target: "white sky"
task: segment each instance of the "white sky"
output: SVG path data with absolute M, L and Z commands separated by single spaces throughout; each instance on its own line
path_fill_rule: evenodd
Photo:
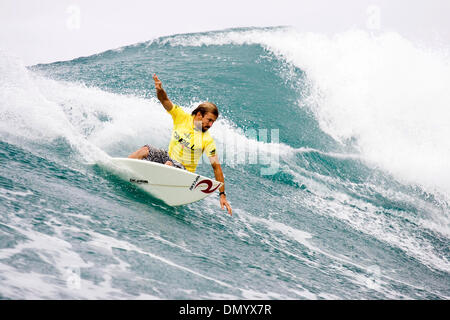
M 108 0 L 0 0 L 0 49 L 11 55 L 17 56 L 27 65 L 70 59 L 95 53 L 133 43 L 145 41 L 163 35 L 214 30 L 236 27 L 290 25 L 301 31 L 318 32 L 332 34 L 354 28 L 367 29 L 376 14 L 368 8 L 379 7 L 379 26 L 381 31 L 395 31 L 412 40 L 431 46 L 450 46 L 450 0 L 444 0 L 301 0 L 220 0 L 182 0 L 178 1 L 162 0 L 128 0 L 124 1 Z

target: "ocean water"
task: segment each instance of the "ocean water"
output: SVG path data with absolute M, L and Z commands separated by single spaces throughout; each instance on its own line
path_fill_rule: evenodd
M 450 299 L 450 110 L 450 61 L 448 51 L 424 48 L 395 33 L 372 33 L 354 30 L 332 36 L 302 32 L 287 28 L 250 28 L 163 37 L 77 59 L 27 67 L 4 51 L 0 55 L 0 299 Z M 222 114 L 210 130 L 216 141 L 225 176 L 227 197 L 234 210 L 232 216 L 221 210 L 217 194 L 196 203 L 174 208 L 162 203 L 105 170 L 108 156 L 124 157 L 146 143 L 167 148 L 173 122 L 156 99 L 151 74 L 157 73 L 170 98 L 188 111 L 204 100 L 216 102 Z M 196 172 L 213 177 L 212 168 L 204 158 Z

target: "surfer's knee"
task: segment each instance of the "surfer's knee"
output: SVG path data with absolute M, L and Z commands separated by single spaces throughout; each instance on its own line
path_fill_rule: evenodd
M 144 146 L 139 149 L 139 154 L 141 159 L 147 158 L 149 155 L 149 153 L 150 151 L 148 146 Z
M 144 146 L 142 147 L 128 156 L 128 158 L 141 159 L 147 158 L 149 154 L 149 148 L 146 146 Z

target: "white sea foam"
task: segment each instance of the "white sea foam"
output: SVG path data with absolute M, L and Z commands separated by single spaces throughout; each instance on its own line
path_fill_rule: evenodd
M 314 209 L 316 213 L 334 217 L 343 221 L 355 229 L 372 236 L 381 241 L 401 249 L 405 254 L 418 260 L 425 265 L 446 272 L 450 272 L 450 264 L 447 257 L 443 256 L 435 251 L 432 242 L 425 238 L 420 237 L 405 227 L 402 219 L 396 219 L 383 213 L 374 205 L 363 200 L 355 199 L 346 194 L 336 191 L 329 191 L 322 194 L 318 193 L 314 198 L 304 197 L 298 199 L 302 204 Z
M 123 276 L 136 279 L 136 274 L 130 275 L 130 264 L 114 254 L 113 250 L 117 248 L 126 251 L 132 251 L 156 260 L 170 268 L 174 268 L 191 275 L 217 284 L 224 287 L 231 287 L 227 283 L 189 268 L 183 266 L 168 259 L 136 246 L 126 241 L 118 239 L 89 230 L 82 231 L 90 235 L 89 240 L 84 244 L 98 254 L 114 259 L 113 263 L 102 266 L 102 280 L 93 282 L 84 278 L 81 273 L 83 269 L 98 268 L 93 262 L 87 262 L 77 253 L 72 244 L 63 239 L 66 232 L 81 232 L 79 228 L 62 224 L 55 218 L 48 219 L 47 224 L 52 225 L 57 234 L 51 236 L 29 229 L 17 218 L 13 218 L 9 226 L 27 239 L 12 248 L 2 249 L 0 253 L 0 260 L 6 260 L 26 250 L 32 250 L 38 255 L 40 259 L 54 267 L 57 273 L 53 274 L 45 274 L 34 272 L 23 272 L 9 265 L 0 262 L 0 273 L 6 276 L 2 281 L 2 295 L 12 298 L 39 299 L 70 298 L 85 299 L 159 299 L 156 296 L 142 293 L 138 295 L 132 295 L 116 287 L 113 283 L 113 277 Z M 78 277 L 78 283 L 70 284 L 70 277 Z M 78 270 L 78 275 L 71 274 L 70 270 Z M 18 222 L 22 227 L 14 227 Z
M 2 294 L 7 297 L 11 298 L 30 299 L 59 299 L 63 298 L 78 299 L 96 299 L 108 297 L 113 298 L 131 298 L 129 295 L 111 286 L 110 282 L 104 281 L 94 285 L 92 282 L 80 279 L 78 285 L 69 285 L 69 277 L 74 275 L 69 271 L 84 268 L 88 268 L 93 265 L 84 261 L 73 249 L 71 244 L 59 237 L 55 236 L 51 236 L 25 228 L 22 221 L 22 227 L 18 228 L 11 226 L 28 239 L 12 248 L 4 249 L 0 250 L 0 259 L 7 259 L 16 254 L 20 254 L 24 250 L 31 250 L 38 255 L 41 260 L 54 267 L 57 273 L 53 274 L 44 274 L 33 271 L 31 272 L 24 272 L 19 270 L 12 266 L 2 263 L 0 265 L 1 274 L 6 275 L 2 282 Z M 153 296 L 145 296 L 149 299 Z
M 388 282 L 397 283 L 422 291 L 426 289 L 422 287 L 393 277 L 380 270 L 377 275 L 373 275 L 371 271 L 371 266 L 366 266 L 350 258 L 336 252 L 331 252 L 321 249 L 319 245 L 315 245 L 312 240 L 314 238 L 312 234 L 273 220 L 253 216 L 241 210 L 237 210 L 245 224 L 247 220 L 254 224 L 264 224 L 271 232 L 279 232 L 285 236 L 294 240 L 305 247 L 312 253 L 317 253 L 329 258 L 336 263 L 326 266 L 334 272 L 347 276 L 348 280 L 362 287 L 382 293 L 385 296 L 394 299 L 409 299 L 412 298 L 401 294 L 391 288 Z M 375 236 L 381 240 L 385 239 L 387 242 L 398 246 L 408 254 L 417 258 L 427 265 L 444 270 L 448 270 L 448 262 L 433 254 L 428 244 L 416 242 L 418 241 L 403 233 L 400 238 L 396 237 L 396 232 L 402 233 L 396 229 L 394 234 L 386 234 L 386 232 L 379 230 L 384 228 L 385 223 L 381 223 L 371 215 L 367 215 L 356 220 L 356 213 L 351 216 L 344 219 L 347 221 L 355 221 L 351 224 L 358 229 Z M 275 247 L 278 250 L 298 259 L 311 266 L 318 268 L 321 267 L 317 263 L 284 249 L 283 240 L 274 233 L 265 236 L 273 239 L 265 244 Z M 330 208 L 331 212 L 342 212 L 337 217 L 342 218 L 348 213 L 349 209 L 341 207 L 337 210 Z M 343 265 L 351 265 L 360 270 L 364 270 L 364 274 L 350 270 Z M 264 233 L 258 233 L 252 228 L 259 236 L 264 237 Z M 401 237 L 407 237 L 407 240 L 402 241 Z M 301 294 L 294 289 L 293 293 Z M 311 293 L 306 292 L 307 296 Z

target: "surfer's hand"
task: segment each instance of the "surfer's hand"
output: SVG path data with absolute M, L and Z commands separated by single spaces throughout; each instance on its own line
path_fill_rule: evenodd
M 225 205 L 225 207 L 226 207 L 229 214 L 232 215 L 232 209 L 229 203 L 227 202 L 226 197 L 223 193 L 220 197 L 220 201 L 221 209 L 223 210 Z
M 162 83 L 156 75 L 155 73 L 153 76 L 153 78 L 155 83 L 155 87 L 157 91 L 162 89 Z
M 158 99 L 167 111 L 169 111 L 173 108 L 173 104 L 168 97 L 166 92 L 165 91 L 162 87 L 162 83 L 159 79 L 156 74 L 153 74 L 153 78 L 154 80 L 157 97 Z

